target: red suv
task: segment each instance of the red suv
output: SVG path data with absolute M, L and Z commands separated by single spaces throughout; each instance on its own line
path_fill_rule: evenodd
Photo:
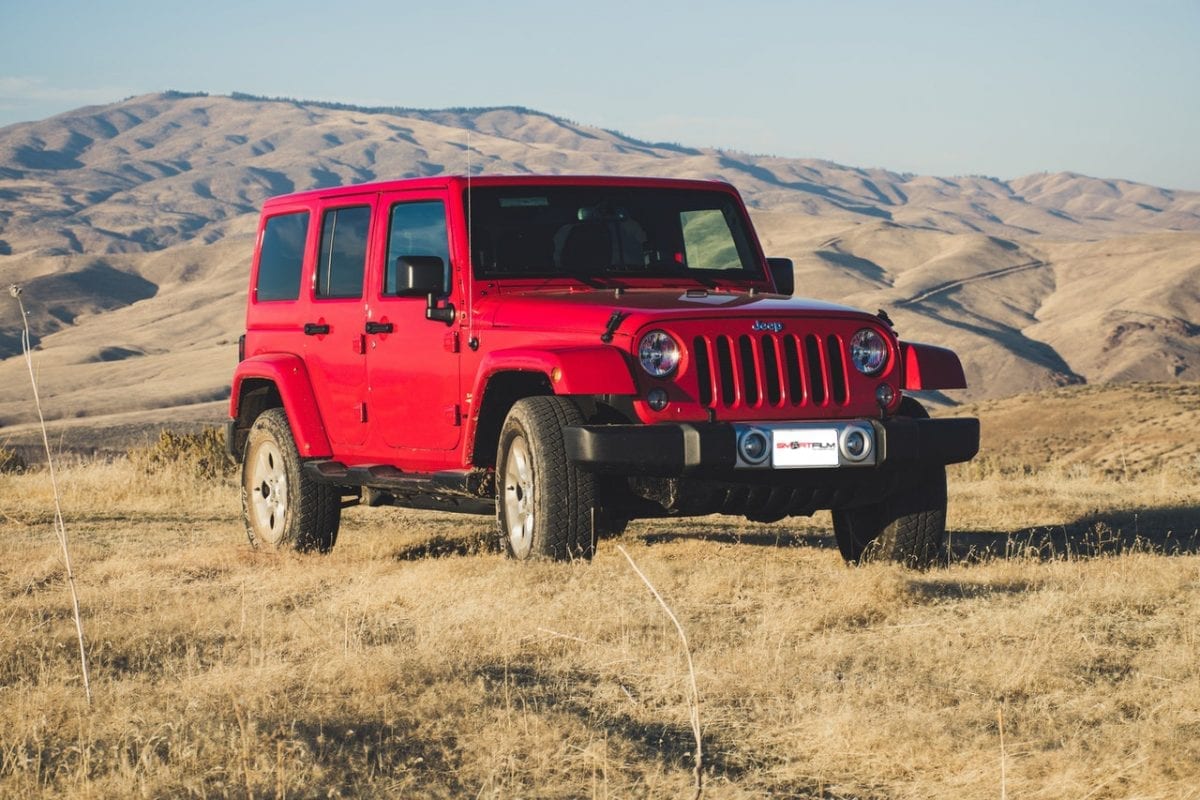
M 269 199 L 263 209 L 250 277 L 246 330 L 232 386 L 227 446 L 242 465 L 243 508 L 249 537 L 255 544 L 323 551 L 334 546 L 342 507 L 357 502 L 495 515 L 508 552 L 515 557 L 588 558 L 599 535 L 619 531 L 630 518 L 731 514 L 766 523 L 831 508 L 837 543 L 847 561 L 878 557 L 926 567 L 944 554 L 947 464 L 972 459 L 979 445 L 977 419 L 931 419 L 907 391 L 964 388 L 959 358 L 947 349 L 899 341 L 887 316 L 794 297 L 791 261 L 765 258 L 739 195 L 725 183 L 641 178 L 493 176 L 426 178 L 325 189 Z

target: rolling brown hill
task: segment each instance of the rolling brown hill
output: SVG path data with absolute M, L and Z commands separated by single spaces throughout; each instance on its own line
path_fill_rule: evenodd
M 123 421 L 162 418 L 219 418 L 240 331 L 245 276 L 258 206 L 269 195 L 319 186 L 447 172 L 590 173 L 719 178 L 735 184 L 747 199 L 769 254 L 794 258 L 799 293 L 889 311 L 905 337 L 950 345 L 962 354 L 972 387 L 961 398 L 983 399 L 1068 384 L 1134 380 L 1198 380 L 1200 366 L 1200 194 L 1065 173 L 1001 180 L 985 177 L 940 178 L 642 141 L 521 108 L 454 110 L 359 109 L 316 103 L 165 93 L 0 129 L 0 283 L 21 283 L 38 351 L 39 384 L 49 419 L 92 418 L 123 412 Z M 12 429 L 33 420 L 15 303 L 0 299 L 0 424 Z

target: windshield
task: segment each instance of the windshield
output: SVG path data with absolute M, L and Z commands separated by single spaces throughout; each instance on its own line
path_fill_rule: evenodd
M 471 249 L 477 278 L 533 278 L 574 277 L 584 280 L 607 277 L 689 277 L 704 281 L 719 278 L 746 280 L 763 278 L 735 199 L 722 192 L 696 190 L 618 186 L 515 186 L 507 187 L 477 187 L 470 189 Z

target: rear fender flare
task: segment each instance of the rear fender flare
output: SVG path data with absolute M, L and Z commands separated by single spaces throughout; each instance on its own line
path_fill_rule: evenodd
M 237 420 L 243 395 L 243 385 L 248 381 L 265 381 L 274 385 L 282 401 L 299 454 L 301 458 L 328 457 L 333 455 L 329 441 L 303 360 L 294 354 L 273 354 L 255 356 L 242 361 L 236 368 L 231 390 L 230 405 L 230 418 Z M 244 420 L 248 426 L 253 420 Z

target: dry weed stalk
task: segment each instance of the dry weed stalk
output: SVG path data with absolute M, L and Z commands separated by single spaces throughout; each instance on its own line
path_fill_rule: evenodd
M 1005 751 L 1003 705 L 998 710 L 998 722 L 1000 746 L 1000 774 L 1001 790 L 1000 794 L 1001 800 L 1007 800 L 1006 752 Z
M 53 493 L 55 510 L 54 528 L 62 550 L 65 571 L 70 591 L 78 642 L 83 684 L 88 705 L 92 705 L 92 698 L 84 635 L 77 589 L 70 556 L 68 538 L 62 513 L 59 488 L 37 385 L 32 356 L 31 337 L 28 320 L 21 296 L 22 288 L 14 284 L 9 286 L 9 292 L 18 304 L 23 328 L 22 337 L 22 348 L 29 374 L 41 431 Z
M 248 800 L 254 800 L 253 788 L 250 773 L 250 766 L 251 762 L 248 726 L 246 715 L 242 707 L 234 697 L 230 699 L 233 707 L 240 734 L 240 765 L 244 780 Z
M 690 682 L 690 692 L 688 700 L 690 720 L 696 742 L 694 775 L 696 790 L 694 796 L 695 800 L 701 798 L 703 791 L 703 750 L 699 708 L 699 697 L 694 666 L 690 646 L 685 632 L 677 617 L 654 586 L 628 553 L 621 545 L 615 546 L 627 560 L 634 571 L 647 587 L 674 625 L 682 643 L 687 662 Z

